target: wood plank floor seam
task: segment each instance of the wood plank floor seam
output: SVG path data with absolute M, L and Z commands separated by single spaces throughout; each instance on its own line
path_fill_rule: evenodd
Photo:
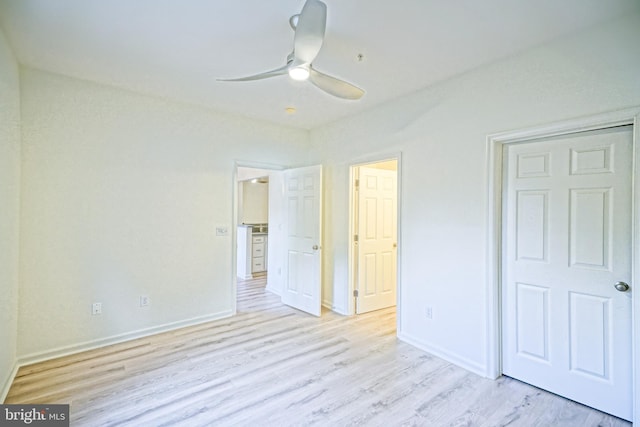
M 355 316 L 342 316 L 325 309 L 319 319 L 281 304 L 280 297 L 265 290 L 266 276 L 238 282 L 237 316 L 162 333 L 20 368 L 4 403 L 71 403 L 71 426 L 133 426 L 386 426 L 549 426 L 560 427 L 589 426 L 630 427 L 630 423 L 506 377 L 494 381 L 480 377 L 397 339 L 395 307 Z

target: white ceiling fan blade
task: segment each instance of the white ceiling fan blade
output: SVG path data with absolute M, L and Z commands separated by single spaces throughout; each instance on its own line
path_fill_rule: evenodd
M 278 76 L 282 75 L 287 74 L 291 64 L 284 65 L 285 66 L 258 74 L 244 77 L 227 79 L 216 79 L 219 81 L 230 81 L 228 82 L 237 81 L 250 81 L 264 79 Z
M 299 15 L 296 26 L 294 40 L 294 53 L 297 64 L 309 64 L 316 58 L 322 46 L 325 33 L 326 24 L 327 10 L 325 3 L 318 0 L 307 0 L 302 10 Z
M 310 67 L 309 81 L 322 90 L 330 94 L 344 99 L 357 100 L 361 98 L 364 94 L 364 90 L 344 81 L 320 72 Z

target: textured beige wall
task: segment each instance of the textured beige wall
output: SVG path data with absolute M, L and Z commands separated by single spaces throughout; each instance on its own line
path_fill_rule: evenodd
M 401 152 L 401 208 L 400 265 L 401 291 L 398 297 L 402 313 L 399 320 L 400 336 L 428 350 L 477 372 L 485 372 L 487 365 L 487 238 L 486 232 L 487 178 L 487 135 L 494 133 L 525 128 L 640 105 L 640 15 L 636 14 L 556 41 L 478 69 L 352 118 L 312 131 L 312 144 L 325 144 L 326 184 L 324 294 L 339 311 L 348 312 L 353 300 L 348 293 L 348 196 L 350 164 L 387 158 Z M 433 307 L 433 320 L 427 320 L 424 309 L 428 306 Z
M 16 360 L 18 281 L 20 189 L 20 126 L 19 67 L 0 28 L 0 201 L 1 205 L 0 210 L 0 403 L 7 389 Z
M 27 359 L 48 356 L 230 314 L 236 298 L 232 291 L 233 211 L 234 174 L 237 160 L 270 164 L 299 164 L 307 161 L 307 132 L 268 125 L 211 111 L 34 70 L 25 69 L 22 76 L 23 142 L 23 222 L 18 354 Z M 91 316 L 91 302 L 102 302 L 102 316 Z M 215 236 L 215 228 L 223 224 L 229 227 L 229 236 Z M 149 295 L 151 305 L 139 308 L 139 295 Z

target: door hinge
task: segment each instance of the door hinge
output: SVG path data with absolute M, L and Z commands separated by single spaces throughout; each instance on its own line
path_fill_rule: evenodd
M 353 296 L 357 298 L 359 295 L 359 293 L 357 289 L 353 291 Z
M 354 236 L 354 242 L 358 242 L 358 236 L 356 233 Z
M 358 189 L 359 189 L 359 179 L 356 179 L 355 182 L 355 188 Z

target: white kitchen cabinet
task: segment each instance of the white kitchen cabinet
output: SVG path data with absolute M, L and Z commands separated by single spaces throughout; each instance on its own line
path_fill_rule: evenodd
M 250 279 L 255 274 L 263 273 L 267 271 L 267 250 L 268 236 L 265 231 L 266 227 L 260 227 L 253 225 L 243 225 L 238 226 L 237 235 L 237 276 L 241 279 Z
M 254 234 L 252 237 L 252 273 L 260 273 L 266 271 L 267 261 L 267 234 Z

